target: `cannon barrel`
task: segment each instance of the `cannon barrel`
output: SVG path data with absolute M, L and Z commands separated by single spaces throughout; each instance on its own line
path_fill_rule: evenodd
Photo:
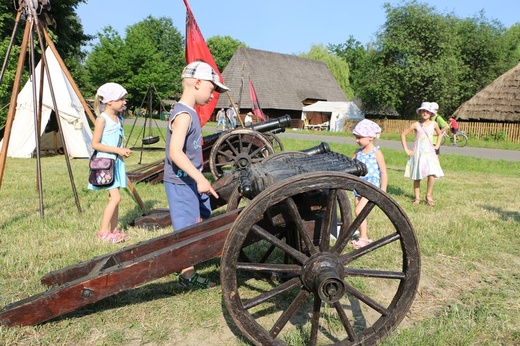
M 230 196 L 240 185 L 240 171 L 234 171 L 224 175 L 211 184 L 212 186 L 219 196 L 221 198 L 217 199 L 210 195 L 212 208 L 217 208 L 227 203 Z M 330 152 L 330 146 L 325 142 L 323 142 L 318 145 L 310 148 L 299 151 L 305 153 L 310 156 L 315 155 L 322 154 Z M 279 160 L 283 160 L 282 158 L 295 156 L 295 153 L 287 152 L 281 152 L 269 157 L 269 159 L 278 159 L 278 155 L 280 155 Z
M 245 128 L 253 130 L 260 132 L 271 132 L 275 133 L 284 132 L 286 127 L 290 126 L 291 118 L 288 114 L 275 119 L 249 126 L 245 127 Z M 218 132 L 205 136 L 204 135 L 203 146 L 203 151 L 209 152 L 214 143 L 219 139 L 219 137 L 228 132 Z
M 279 129 L 284 129 L 289 126 L 290 126 L 291 121 L 291 117 L 290 116 L 286 114 L 286 115 L 274 119 L 259 123 L 249 126 L 245 127 L 260 132 L 266 132 L 273 131 Z
M 330 147 L 327 142 L 323 142 L 318 145 L 314 147 L 313 147 L 303 150 L 300 151 L 310 155 L 321 154 L 331 152 Z
M 336 152 L 328 152 L 323 154 L 299 156 L 290 156 L 277 160 L 251 166 L 247 170 L 240 172 L 240 191 L 244 197 L 251 199 L 273 184 L 294 176 L 301 174 L 320 171 L 331 171 L 348 173 L 357 176 L 363 176 L 367 174 L 366 164 Z

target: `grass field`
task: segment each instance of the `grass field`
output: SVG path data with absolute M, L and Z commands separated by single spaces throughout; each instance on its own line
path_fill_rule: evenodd
M 412 205 L 412 181 L 402 177 L 406 159 L 401 151 L 382 148 L 389 168 L 389 193 L 406 212 L 414 227 L 420 244 L 422 265 L 420 288 L 411 309 L 399 328 L 383 341 L 382 345 L 520 345 L 520 240 L 520 162 L 497 161 L 443 154 L 440 159 L 446 176 L 436 182 L 434 189 L 435 207 Z M 63 156 L 48 156 L 41 159 L 42 173 L 44 218 L 40 218 L 35 159 L 7 159 L 0 194 L 0 307 L 45 291 L 39 280 L 49 272 L 170 232 L 171 229 L 144 230 L 128 225 L 142 213 L 129 192 L 124 193 L 120 208 L 120 223 L 131 238 L 125 245 L 112 245 L 101 243 L 95 238 L 107 194 L 87 190 L 87 160 L 71 160 L 71 168 L 81 210 L 77 208 Z M 222 305 L 220 285 L 210 290 L 187 291 L 176 283 L 176 275 L 170 275 L 153 282 L 118 294 L 39 326 L 8 328 L 0 326 L 0 345 L 249 345 L 232 324 Z M 136 189 L 148 208 L 167 207 L 163 185 L 137 184 Z M 162 151 L 134 152 L 127 162 L 128 171 L 138 167 L 139 160 L 146 164 L 163 157 Z M 199 266 L 199 271 L 218 283 L 220 262 L 216 259 Z M 300 150 L 319 144 L 315 142 L 284 139 L 285 150 Z M 330 149 L 351 156 L 356 146 L 332 144 Z

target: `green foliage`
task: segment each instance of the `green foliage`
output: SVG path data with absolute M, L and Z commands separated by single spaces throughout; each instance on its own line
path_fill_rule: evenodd
M 520 25 L 513 26 L 506 31 L 500 22 L 488 20 L 482 11 L 473 18 L 461 19 L 451 13 L 441 14 L 433 7 L 417 1 L 409 1 L 395 6 L 385 3 L 386 22 L 378 34 L 375 43 L 365 48 L 351 36 L 345 43 L 337 45 L 329 45 L 329 50 L 349 63 L 351 76 L 351 83 L 357 96 L 361 98 L 364 110 L 369 113 L 385 114 L 389 112 L 396 112 L 405 118 L 415 117 L 415 110 L 422 101 L 435 101 L 440 104 L 443 114 L 452 114 L 457 107 L 517 63 L 520 56 Z
M 81 82 L 77 84 L 82 87 L 84 79 L 81 73 L 80 63 L 84 57 L 81 47 L 92 37 L 84 34 L 82 26 L 75 10 L 80 3 L 86 3 L 86 0 L 52 0 L 49 22 L 55 21 L 55 25 L 49 24 L 46 30 L 59 53 L 72 75 Z M 4 125 L 7 113 L 7 106 L 10 100 L 22 38 L 26 25 L 25 15 L 15 27 L 15 19 L 17 12 L 18 1 L 1 1 L 0 6 L 0 36 L 2 40 L 0 44 L 0 55 L 5 58 L 10 39 L 14 35 L 8 63 L 5 74 L 0 84 L 0 127 Z M 39 61 L 42 51 L 36 33 L 33 37 L 35 48 L 35 61 Z M 29 59 L 25 59 L 26 63 L 22 72 L 22 86 L 28 77 L 28 63 Z M 40 19 L 42 23 L 48 23 L 42 16 Z
M 335 78 L 341 88 L 344 92 L 348 99 L 352 99 L 354 95 L 353 91 L 350 85 L 349 72 L 349 66 L 345 61 L 338 57 L 329 53 L 325 47 L 321 45 L 313 45 L 308 53 L 304 54 L 300 54 L 301 57 L 309 58 L 310 59 L 324 62 L 331 73 Z
M 239 47 L 247 47 L 246 44 L 229 36 L 217 36 L 219 35 L 211 37 L 205 41 L 207 45 L 212 54 L 218 69 L 221 73 L 227 65 L 238 48 Z
M 339 57 L 347 62 L 349 69 L 349 81 L 351 86 L 355 91 L 361 88 L 362 84 L 359 84 L 364 80 L 363 76 L 366 70 L 368 59 L 368 55 L 369 53 L 360 42 L 354 39 L 351 35 L 345 43 L 334 45 L 333 43 L 327 47 L 330 53 Z
M 124 39 L 110 26 L 104 28 L 102 33 L 98 34 L 99 42 L 92 45 L 92 49 L 85 62 L 85 67 L 88 72 L 89 82 L 94 93 L 97 87 L 109 81 L 122 84 L 129 92 L 129 107 L 139 106 L 149 87 L 153 84 L 163 98 L 169 97 L 180 92 L 180 76 L 184 63 L 184 54 L 182 36 L 169 18 L 154 18 L 150 16 L 144 20 L 127 28 L 126 35 Z

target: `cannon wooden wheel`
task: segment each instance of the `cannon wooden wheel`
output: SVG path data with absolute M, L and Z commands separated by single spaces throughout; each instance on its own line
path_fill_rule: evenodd
M 262 133 L 268 140 L 271 144 L 273 148 L 276 153 L 284 151 L 284 148 L 283 143 L 279 137 L 275 134 L 271 132 L 264 132 L 266 133 Z
M 225 242 L 221 259 L 221 281 L 224 304 L 231 317 L 244 336 L 257 345 L 284 345 L 297 341 L 307 345 L 374 345 L 398 326 L 411 306 L 419 283 L 420 265 L 420 254 L 413 228 L 405 213 L 393 199 L 381 190 L 352 175 L 334 172 L 316 172 L 303 174 L 282 181 L 268 188 L 255 197 L 236 219 Z M 350 195 L 353 190 L 369 200 L 360 215 L 340 224 L 337 242 L 330 242 L 330 231 L 336 227 L 337 207 L 336 199 L 342 190 Z M 372 243 L 356 251 L 349 243 L 355 231 L 367 216 Z M 308 197 L 325 192 L 325 198 Z M 344 215 L 351 212 L 343 210 Z
M 223 135 L 216 141 L 211 150 L 209 160 L 210 171 L 215 179 L 220 178 L 226 171 L 235 170 L 244 170 L 252 164 L 260 162 L 265 158 L 274 153 L 274 148 L 268 139 L 261 133 L 257 131 L 246 129 L 237 129 Z

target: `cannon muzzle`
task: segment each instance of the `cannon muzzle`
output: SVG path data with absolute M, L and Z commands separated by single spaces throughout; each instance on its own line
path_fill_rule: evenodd
M 289 126 L 290 126 L 291 121 L 291 117 L 290 116 L 286 114 L 286 115 L 268 121 L 255 124 L 248 127 L 246 128 L 250 128 L 253 130 L 258 131 L 263 133 L 264 132 L 273 131 L 279 129 L 284 129 Z
M 314 147 L 313 147 L 303 150 L 300 151 L 310 155 L 322 154 L 330 152 L 330 147 L 327 142 L 323 142 L 318 145 Z

